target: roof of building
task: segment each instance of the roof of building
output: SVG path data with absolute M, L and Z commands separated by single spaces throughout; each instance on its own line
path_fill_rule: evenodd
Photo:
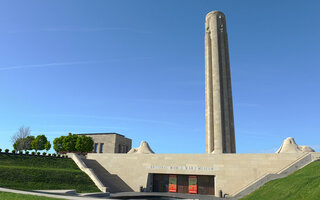
M 75 135 L 117 135 L 125 137 L 124 135 L 116 133 L 80 133 Z

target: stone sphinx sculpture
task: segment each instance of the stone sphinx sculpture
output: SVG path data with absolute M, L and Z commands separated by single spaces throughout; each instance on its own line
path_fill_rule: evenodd
M 146 141 L 142 141 L 139 147 L 137 148 L 133 148 L 127 153 L 130 154 L 134 154 L 132 153 L 141 154 L 154 154 L 154 153 L 151 149 L 149 145 Z
M 289 137 L 288 138 L 284 140 L 281 146 L 276 152 L 277 153 L 301 153 L 314 152 L 314 151 L 311 147 L 307 146 L 303 146 L 297 145 L 294 139 L 295 138 Z

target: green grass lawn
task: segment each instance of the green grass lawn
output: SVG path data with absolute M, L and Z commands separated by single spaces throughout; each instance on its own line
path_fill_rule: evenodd
M 62 158 L 46 157 L 34 156 L 16 155 L 0 154 L 0 187 L 23 190 L 42 190 L 71 189 L 75 189 L 79 192 L 98 192 L 100 191 L 86 174 L 79 169 L 72 159 Z
M 30 195 L 19 194 L 6 192 L 0 192 L 0 199 L 3 200 L 61 200 L 61 199 L 45 197 Z
M 316 161 L 303 168 L 292 174 L 284 178 L 271 181 L 267 183 L 256 191 L 245 197 L 241 200 L 271 200 L 269 199 L 276 200 L 320 200 L 320 162 Z

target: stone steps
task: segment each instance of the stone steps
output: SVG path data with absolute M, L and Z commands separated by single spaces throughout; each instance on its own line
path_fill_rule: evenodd
M 111 174 L 102 166 L 95 160 L 87 159 L 82 159 L 83 161 L 87 166 L 87 167 L 92 169 L 98 177 L 104 186 L 108 188 L 108 192 L 113 192 L 111 193 L 120 192 L 129 192 L 133 191 L 118 175 L 112 174 Z

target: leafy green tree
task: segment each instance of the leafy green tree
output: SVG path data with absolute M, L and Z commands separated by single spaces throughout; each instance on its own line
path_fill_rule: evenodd
M 53 145 L 54 150 L 58 153 L 65 152 L 92 152 L 94 143 L 91 137 L 85 136 L 84 135 L 80 136 L 70 133 L 69 132 L 68 136 L 62 136 L 58 138 L 55 138 L 53 142 L 54 147 Z
M 94 141 L 93 141 L 91 137 L 89 137 L 82 135 L 83 136 L 78 137 L 76 142 L 76 146 L 75 147 L 77 151 L 84 152 L 92 152 L 93 148 Z
M 45 148 L 45 146 L 48 140 L 47 139 L 45 135 L 39 135 L 34 139 L 36 140 L 33 140 L 31 144 L 32 144 L 32 149 L 33 149 L 37 152 L 39 150 L 44 150 Z
M 48 152 L 51 148 L 51 144 L 48 140 L 47 143 L 45 145 L 45 150 Z
M 58 138 L 55 138 L 53 142 L 54 147 L 53 145 L 54 150 L 58 153 L 63 151 L 67 151 L 63 148 L 63 141 L 65 137 L 66 136 L 62 136 Z
M 27 151 L 28 150 L 32 150 L 33 148 L 32 147 L 32 143 L 35 139 L 35 137 L 33 136 L 27 136 L 29 137 L 25 138 L 24 146 L 24 150 Z
M 73 152 L 76 151 L 76 147 L 74 146 L 76 146 L 77 138 L 79 137 L 78 135 L 74 135 L 71 133 L 69 133 L 68 136 L 67 136 L 63 138 L 63 142 L 62 145 L 64 150 L 69 152 Z

